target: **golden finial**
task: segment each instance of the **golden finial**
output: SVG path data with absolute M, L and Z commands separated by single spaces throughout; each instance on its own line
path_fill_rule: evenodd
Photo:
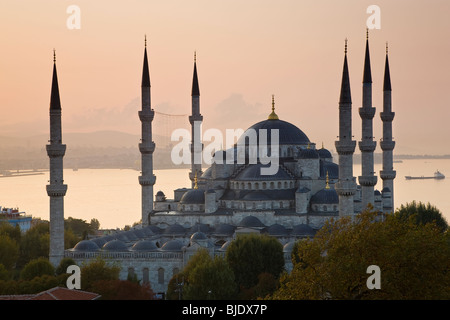
M 324 144 L 322 140 L 322 149 L 324 149 Z
M 386 54 L 388 54 L 388 43 L 386 40 Z
M 325 189 L 330 189 L 329 182 L 329 177 L 328 172 L 327 170 L 326 177 L 326 185 Z
M 307 149 L 311 149 L 310 142 L 308 142 Z
M 347 48 L 348 44 L 347 46 L 348 40 L 349 39 L 345 38 L 345 54 L 347 54 Z
M 145 49 L 147 46 L 147 39 L 146 34 L 144 35 L 145 39 Z
M 198 189 L 198 182 L 197 175 L 197 171 L 195 172 L 194 181 L 194 189 Z
M 53 49 L 53 62 L 56 63 L 56 51 L 57 50 Z
M 196 51 L 194 51 L 194 63 L 196 63 Z
M 369 38 L 369 28 L 366 28 L 366 40 L 370 39 Z
M 272 95 L 272 113 L 269 115 L 268 120 L 279 120 L 279 119 L 276 113 L 275 112 L 275 108 L 274 95 Z

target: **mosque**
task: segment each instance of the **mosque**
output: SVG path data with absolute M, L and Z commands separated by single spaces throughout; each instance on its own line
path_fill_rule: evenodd
M 68 186 L 63 184 L 62 163 L 65 147 L 62 143 L 61 112 L 55 62 L 54 67 L 50 111 L 50 144 L 46 146 L 50 161 L 50 184 L 46 187 L 50 200 L 50 259 L 55 266 L 64 257 L 70 257 L 80 265 L 98 257 L 121 266 L 120 279 L 126 279 L 131 275 L 145 283 L 150 283 L 153 290 L 164 296 L 169 280 L 182 269 L 191 256 L 200 248 L 206 248 L 214 255 L 223 255 L 228 245 L 237 235 L 245 233 L 261 233 L 276 237 L 284 247 L 287 271 L 291 269 L 290 252 L 295 241 L 310 237 L 330 218 L 355 215 L 370 205 L 383 212 L 392 212 L 394 208 L 394 181 L 392 123 L 394 115 L 391 106 L 391 88 L 387 46 L 383 90 L 383 111 L 379 113 L 383 124 L 383 136 L 379 143 L 383 153 L 383 167 L 379 174 L 383 184 L 380 192 L 374 188 L 378 181 L 374 171 L 374 151 L 377 143 L 373 139 L 373 119 L 376 111 L 372 104 L 372 84 L 368 36 L 367 34 L 362 86 L 363 96 L 359 112 L 362 122 L 362 139 L 358 142 L 362 161 L 362 171 L 358 179 L 353 175 L 353 156 L 357 143 L 352 138 L 352 103 L 348 68 L 346 40 L 339 104 L 339 135 L 335 145 L 338 156 L 336 164 L 330 151 L 314 142 L 298 127 L 284 120 L 276 112 L 275 101 L 272 95 L 272 112 L 265 118 L 249 127 L 232 148 L 215 152 L 211 166 L 203 172 L 202 165 L 193 159 L 204 149 L 201 139 L 194 127 L 204 120 L 200 112 L 200 94 L 196 58 L 194 64 L 192 87 L 192 113 L 189 117 L 192 129 L 190 149 L 191 153 L 190 188 L 177 188 L 170 199 L 161 191 L 154 193 L 153 154 L 155 147 L 152 137 L 152 122 L 155 115 L 151 105 L 149 63 L 145 44 L 142 80 L 142 107 L 138 114 L 142 125 L 142 137 L 139 147 L 142 158 L 142 173 L 138 180 L 142 190 L 142 223 L 127 231 L 80 242 L 72 249 L 63 250 L 63 199 Z M 265 153 L 277 156 L 277 169 L 274 174 L 263 174 L 269 166 L 259 149 L 266 143 Z

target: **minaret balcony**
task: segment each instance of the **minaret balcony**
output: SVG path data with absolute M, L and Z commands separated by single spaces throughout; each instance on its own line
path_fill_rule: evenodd
M 66 149 L 66 145 L 64 144 L 48 144 L 47 146 L 46 144 L 46 148 L 48 156 L 52 158 L 55 157 L 63 157 L 65 154 Z
M 354 153 L 356 145 L 356 141 L 335 141 L 335 145 L 337 153 L 340 155 L 349 155 Z
M 371 119 L 374 117 L 376 110 L 375 108 L 371 107 L 362 107 L 360 108 L 359 109 L 359 114 L 362 119 Z
M 48 196 L 52 197 L 60 197 L 65 196 L 67 189 L 67 185 L 63 184 L 49 184 L 51 185 L 47 185 L 46 188 Z
M 390 151 L 394 149 L 395 145 L 395 141 L 383 140 L 380 141 L 380 146 L 383 151 Z
M 156 177 L 157 176 L 153 175 L 148 177 L 146 176 L 140 176 L 138 177 L 139 181 L 139 184 L 142 186 L 151 186 L 155 184 L 156 180 Z
M 391 180 L 395 179 L 396 175 L 396 171 L 394 170 L 381 170 L 380 173 L 380 178 L 383 180 Z
M 203 121 L 203 116 L 200 114 L 196 115 L 193 115 L 189 116 L 189 121 L 191 125 L 196 121 Z
M 339 180 L 339 181 L 335 183 L 335 189 L 339 196 L 353 196 L 356 192 L 356 184 L 354 180 L 353 179 L 351 180 Z
M 375 150 L 376 146 L 376 142 L 371 140 L 365 141 L 363 140 L 358 143 L 360 151 L 363 152 L 372 152 Z
M 383 122 L 392 122 L 394 118 L 395 114 L 395 112 L 380 112 L 380 117 Z
M 138 112 L 139 116 L 141 122 L 152 122 L 154 118 L 154 114 L 155 114 L 154 110 L 146 109 Z
M 155 144 L 153 141 L 150 143 L 139 143 L 139 149 L 142 154 L 152 154 L 154 152 L 155 148 Z
M 359 183 L 361 186 L 370 187 L 375 186 L 377 183 L 377 176 L 359 176 L 358 179 Z

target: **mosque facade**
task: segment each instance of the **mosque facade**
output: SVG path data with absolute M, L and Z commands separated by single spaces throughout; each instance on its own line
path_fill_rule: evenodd
M 362 122 L 362 140 L 358 143 L 362 156 L 362 175 L 353 177 L 353 154 L 356 148 L 356 141 L 352 140 L 352 107 L 346 45 L 339 103 L 339 135 L 335 145 L 338 156 L 337 163 L 333 158 L 331 152 L 310 139 L 303 131 L 277 114 L 274 99 L 272 95 L 272 111 L 267 118 L 249 127 L 232 148 L 215 152 L 211 166 L 204 171 L 200 163 L 192 161 L 189 175 L 192 183 L 190 188 L 176 188 L 172 198 L 168 198 L 161 190 L 153 195 L 153 186 L 156 181 L 153 171 L 152 155 L 155 150 L 151 128 L 154 112 L 151 107 L 149 65 L 145 47 L 142 81 L 142 110 L 138 112 L 142 125 L 142 138 L 139 146 L 142 156 L 142 176 L 138 177 L 142 189 L 142 223 L 129 230 L 89 240 L 82 240 L 73 248 L 66 250 L 59 255 L 72 258 L 80 265 L 98 257 L 121 266 L 120 279 L 126 279 L 133 275 L 144 283 L 150 283 L 153 290 L 164 296 L 169 280 L 182 269 L 192 255 L 200 248 L 207 248 L 212 255 L 224 255 L 227 247 L 239 234 L 250 233 L 267 234 L 277 238 L 284 247 L 286 270 L 292 270 L 290 255 L 294 242 L 313 236 L 328 219 L 346 216 L 352 216 L 362 211 L 369 203 L 377 210 L 387 213 L 392 212 L 394 207 L 393 181 L 395 177 L 392 155 L 395 144 L 392 138 L 392 121 L 394 117 L 391 107 L 391 89 L 387 48 L 383 91 L 384 103 L 380 117 L 383 122 L 383 137 L 380 143 L 383 154 L 383 168 L 379 175 L 382 180 L 381 192 L 374 188 L 378 181 L 373 169 L 376 143 L 373 139 L 372 124 L 376 109 L 372 106 L 372 85 L 368 36 L 363 76 L 363 102 L 359 112 Z M 193 160 L 203 149 L 203 144 L 194 127 L 203 121 L 200 111 L 200 94 L 196 60 L 194 57 L 194 69 L 192 85 L 192 113 L 189 119 L 192 127 L 191 154 Z M 272 174 L 263 174 L 270 167 L 260 150 L 264 145 L 266 153 L 277 156 L 277 170 Z

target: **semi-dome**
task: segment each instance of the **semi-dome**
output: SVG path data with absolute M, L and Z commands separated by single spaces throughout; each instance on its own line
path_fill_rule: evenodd
M 322 147 L 321 149 L 317 150 L 319 157 L 323 159 L 328 159 L 332 158 L 331 152 L 328 150 Z
M 270 145 L 271 143 L 271 129 L 278 129 L 279 139 L 279 145 L 307 145 L 310 141 L 304 132 L 294 125 L 288 122 L 282 120 L 276 119 L 269 119 L 257 123 L 248 128 L 244 133 L 238 140 L 237 145 L 249 145 L 249 141 L 252 142 L 251 139 L 246 141 L 246 137 L 252 137 L 251 131 L 255 131 L 257 140 L 256 143 L 259 144 L 259 129 L 267 129 L 267 144 Z
M 253 216 L 245 216 L 240 222 L 238 226 L 240 227 L 255 228 L 261 228 L 266 226 L 257 218 Z
M 218 235 L 229 236 L 233 234 L 234 234 L 235 230 L 236 227 L 232 225 L 228 224 L 220 224 L 216 226 L 213 232 L 214 235 Z
M 193 189 L 188 191 L 181 197 L 180 202 L 182 204 L 204 204 L 205 202 L 205 196 L 204 192 L 206 192 L 202 189 Z
M 100 249 L 98 245 L 94 242 L 90 240 L 82 240 L 76 244 L 73 249 L 75 251 L 97 251 Z
M 205 234 L 202 232 L 198 231 L 191 235 L 190 239 L 191 241 L 202 240 L 206 240 L 207 238 L 206 234 Z
M 319 154 L 318 154 L 317 150 L 309 148 L 307 148 L 299 151 L 298 156 L 299 159 L 317 159 L 319 158 Z
M 269 168 L 272 164 L 264 164 L 258 163 L 256 164 L 250 164 L 239 173 L 234 180 L 239 181 L 247 181 L 278 180 L 291 180 L 294 178 L 290 174 L 285 171 L 280 165 L 277 171 L 275 174 L 262 174 L 261 169 L 264 168 Z
M 267 228 L 267 233 L 272 236 L 287 236 L 288 234 L 288 233 L 285 227 L 279 224 L 273 224 Z
M 103 250 L 108 251 L 127 251 L 128 249 L 126 245 L 123 241 L 117 239 L 107 242 L 102 248 Z
M 149 240 L 140 240 L 133 245 L 131 249 L 133 251 L 154 251 L 158 250 L 158 248 L 154 242 Z
M 339 203 L 339 198 L 337 193 L 335 189 L 328 188 L 326 188 L 319 191 L 311 197 L 311 199 L 310 203 L 313 204 L 335 204 Z
M 176 223 L 169 226 L 164 230 L 164 234 L 167 235 L 184 235 L 186 231 L 186 229 L 182 226 Z
M 183 248 L 183 244 L 180 240 L 174 239 L 172 240 L 170 240 L 163 244 L 161 248 L 159 249 L 162 251 L 181 251 L 182 246 Z

